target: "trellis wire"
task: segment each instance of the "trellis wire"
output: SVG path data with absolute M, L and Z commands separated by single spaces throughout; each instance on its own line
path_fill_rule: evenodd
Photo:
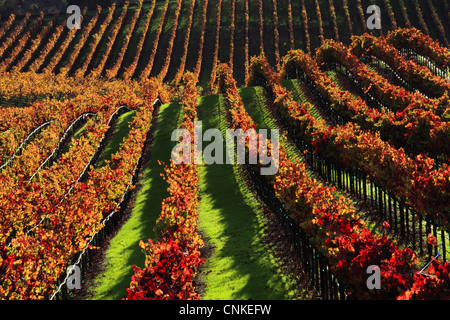
M 245 166 L 250 176 L 256 191 L 260 197 L 276 216 L 284 231 L 284 232 L 294 249 L 294 253 L 301 262 L 305 274 L 311 281 L 312 286 L 318 291 L 323 299 L 332 300 L 347 300 L 352 299 L 349 289 L 338 280 L 333 274 L 327 258 L 310 242 L 309 236 L 299 225 L 299 223 L 292 219 L 285 207 L 274 194 L 274 189 L 269 185 L 268 181 L 252 168 L 250 165 L 246 164 Z
M 297 133 L 293 127 L 288 123 L 286 119 L 280 119 L 283 126 L 287 131 L 290 136 L 300 150 L 308 150 L 306 157 L 308 165 L 329 183 L 337 184 L 339 189 L 344 189 L 351 194 L 356 196 L 376 210 L 381 221 L 390 220 L 391 227 L 394 223 L 393 233 L 399 234 L 401 239 L 407 242 L 410 242 L 414 251 L 417 245 L 416 242 L 418 239 L 418 248 L 421 256 L 424 254 L 424 248 L 426 243 L 427 254 L 430 258 L 433 254 L 433 246 L 428 243 L 427 234 L 431 234 L 439 240 L 439 236 L 436 223 L 432 221 L 432 218 L 416 211 L 405 203 L 405 201 L 396 197 L 373 181 L 369 181 L 369 179 L 365 173 L 359 170 L 346 168 L 339 164 L 323 158 L 319 155 L 314 153 L 313 147 L 301 138 L 301 133 Z M 445 241 L 450 239 L 450 231 L 441 229 L 440 240 L 443 244 L 443 261 L 446 261 L 446 252 Z M 315 93 L 321 107 L 329 107 L 329 103 L 317 92 L 313 86 L 307 86 Z M 261 79 L 256 79 L 256 83 L 263 86 L 269 95 L 270 102 L 274 100 L 273 94 L 267 86 L 265 80 Z M 304 76 L 305 81 L 313 82 L 305 75 Z M 425 223 L 425 233 L 423 230 L 423 223 Z M 434 251 L 437 252 L 437 247 L 434 247 Z M 370 190 L 370 196 L 367 194 Z
M 22 149 L 25 145 L 33 136 L 39 132 L 45 127 L 49 125 L 52 121 L 51 120 L 42 124 L 31 132 L 22 142 L 13 154 L 0 168 L 0 170 L 2 170 L 7 166 L 8 166 L 10 162 L 14 160 L 16 156 L 18 156 Z
M 133 170 L 133 173 L 125 190 L 115 208 L 109 212 L 109 213 L 101 222 L 102 227 L 99 232 L 92 235 L 82 251 L 77 254 L 78 256 L 74 263 L 67 265 L 73 266 L 77 266 L 81 265 L 81 271 L 84 275 L 88 266 L 86 266 L 92 262 L 91 252 L 89 248 L 92 243 L 99 244 L 96 242 L 102 242 L 106 236 L 106 234 L 111 232 L 115 227 L 118 221 L 120 211 L 124 208 L 131 195 L 130 190 L 130 186 L 136 183 L 139 170 L 142 165 L 143 157 L 142 152 Z M 68 273 L 59 280 L 60 282 L 55 291 L 50 298 L 52 301 L 59 293 L 62 299 L 68 299 L 67 287 L 66 285 L 70 275 Z M 153 102 L 153 106 L 160 106 L 162 103 L 158 98 Z M 143 145 L 146 145 L 150 138 L 148 134 Z
M 96 149 L 96 153 L 92 156 L 90 160 L 76 181 L 62 197 L 59 201 L 61 204 L 67 196 L 72 192 L 74 185 L 78 183 L 87 174 L 90 167 L 95 160 L 98 156 L 102 148 L 107 132 L 102 135 L 103 136 L 99 144 Z M 118 116 L 118 114 L 124 110 L 132 110 L 124 105 L 118 108 L 109 118 L 108 125 L 111 130 L 111 124 Z M 44 215 L 39 222 L 30 229 L 25 232 L 28 234 L 34 230 L 44 222 L 48 215 Z M 11 245 L 12 239 L 8 243 L 8 247 Z
M 402 56 L 409 60 L 415 60 L 415 62 L 421 64 L 419 65 L 425 66 L 435 75 L 444 78 L 450 78 L 448 71 L 443 69 L 439 67 L 433 62 L 429 59 L 415 52 L 414 50 L 410 49 L 402 49 L 398 51 Z
M 77 118 L 76 120 L 72 122 L 70 126 L 66 130 L 51 154 L 47 157 L 39 167 L 29 179 L 29 183 L 32 181 L 37 173 L 52 160 L 62 147 L 64 145 L 67 143 L 67 139 L 70 133 L 74 130 L 79 127 L 80 123 L 85 121 L 87 117 L 97 115 L 94 113 L 85 113 Z M 50 163 L 49 166 L 51 165 Z

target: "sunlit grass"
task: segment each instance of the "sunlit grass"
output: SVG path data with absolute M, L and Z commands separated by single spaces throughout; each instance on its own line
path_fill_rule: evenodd
M 159 113 L 159 123 L 155 131 L 150 160 L 148 164 L 144 169 L 139 181 L 139 189 L 129 218 L 112 240 L 106 252 L 101 272 L 96 278 L 95 282 L 92 286 L 90 299 L 101 300 L 105 299 L 112 300 L 123 299 L 126 295 L 126 290 L 129 286 L 133 272 L 132 266 L 136 265 L 143 268 L 145 257 L 139 246 L 141 240 L 146 241 L 154 236 L 153 228 L 160 213 L 162 200 L 167 196 L 167 184 L 160 176 L 164 168 L 158 164 L 158 159 L 167 163 L 170 157 L 172 147 L 170 139 L 172 131 L 176 129 L 179 107 L 178 102 L 161 106 Z
M 214 164 L 200 167 L 200 178 L 201 200 L 199 210 L 199 228 L 211 247 L 212 252 L 203 267 L 200 277 L 205 284 L 204 299 L 230 299 L 234 300 L 247 299 L 293 299 L 295 293 L 290 282 L 277 268 L 277 264 L 264 240 L 264 231 L 263 214 L 259 203 L 248 189 L 241 173 L 242 168 L 236 165 L 226 165 Z M 210 128 L 220 128 L 223 133 L 227 126 L 223 114 L 223 108 L 220 104 L 218 95 L 201 98 L 199 106 L 202 116 L 203 130 Z

